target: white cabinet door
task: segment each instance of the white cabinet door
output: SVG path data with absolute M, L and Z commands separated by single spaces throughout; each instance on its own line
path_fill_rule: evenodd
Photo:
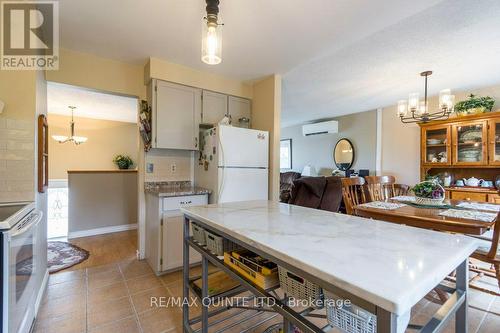
M 165 271 L 179 268 L 183 266 L 183 222 L 184 224 L 183 216 L 171 216 L 168 214 L 163 214 L 163 223 L 162 266 L 162 271 Z M 193 264 L 201 261 L 201 257 L 199 253 L 194 250 L 195 249 L 190 248 L 190 263 Z
M 228 111 L 230 115 L 232 120 L 232 124 L 237 126 L 239 122 L 239 119 L 245 117 L 251 119 L 251 104 L 250 100 L 231 96 L 228 96 Z
M 179 85 L 157 80 L 155 95 L 156 96 L 154 126 L 156 135 L 154 148 L 161 148 L 194 150 L 198 149 L 198 129 L 199 119 L 201 112 L 201 90 L 195 88 Z
M 227 100 L 228 96 L 223 94 L 207 91 L 203 91 L 202 112 L 202 124 L 211 124 L 216 125 L 227 113 L 228 102 Z

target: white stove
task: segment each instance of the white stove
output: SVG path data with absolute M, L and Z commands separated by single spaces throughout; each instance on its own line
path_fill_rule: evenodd
M 35 204 L 32 202 L 21 202 L 17 203 L 6 203 L 0 204 L 0 230 L 6 230 L 10 229 L 26 215 L 35 209 Z
M 35 309 L 34 305 L 37 294 L 36 277 L 39 270 L 46 270 L 46 267 L 37 267 L 36 253 L 38 234 L 38 224 L 42 220 L 43 212 L 36 210 L 34 202 L 22 202 L 16 203 L 0 204 L 0 247 L 1 253 L 0 260 L 2 273 L 0 277 L 0 293 L 2 301 L 0 333 L 26 333 L 30 331 L 35 315 Z

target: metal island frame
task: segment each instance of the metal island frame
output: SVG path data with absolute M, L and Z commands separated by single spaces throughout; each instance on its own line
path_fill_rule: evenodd
M 307 316 L 318 317 L 312 314 L 313 308 L 298 311 L 287 305 L 287 296 L 281 297 L 273 290 L 265 290 L 248 281 L 232 268 L 224 264 L 224 261 L 194 240 L 190 232 L 190 226 L 192 222 L 233 242 L 283 267 L 293 273 L 318 285 L 326 290 L 335 290 L 335 294 L 350 301 L 357 306 L 377 316 L 377 332 L 386 333 L 397 333 L 401 331 L 398 327 L 397 314 L 380 303 L 368 300 L 357 292 L 353 292 L 339 284 L 323 279 L 312 271 L 291 263 L 282 256 L 263 249 L 255 238 L 249 240 L 253 236 L 236 228 L 231 230 L 232 224 L 227 222 L 236 217 L 238 210 L 244 210 L 248 217 L 255 210 L 255 218 L 267 219 L 267 223 L 274 218 L 279 218 L 282 211 L 288 213 L 295 210 L 303 221 L 308 214 L 326 219 L 336 219 L 338 214 L 294 206 L 267 201 L 255 201 L 184 208 L 183 241 L 183 297 L 188 300 L 193 280 L 197 278 L 190 278 L 189 248 L 202 255 L 201 268 L 202 289 L 200 297 L 205 300 L 208 296 L 208 269 L 210 263 L 241 285 L 233 294 L 222 295 L 229 297 L 249 290 L 253 295 L 274 300 L 269 308 L 250 308 L 259 312 L 270 311 L 282 316 L 284 332 L 291 333 L 293 325 L 305 333 L 318 333 L 328 331 L 332 326 L 318 327 Z M 466 248 L 463 252 L 457 265 L 452 265 L 456 272 L 456 287 L 452 288 L 440 284 L 429 286 L 427 292 L 435 288 L 439 288 L 450 294 L 448 300 L 441 306 L 428 323 L 422 326 L 410 326 L 420 332 L 440 332 L 454 314 L 456 322 L 456 333 L 467 333 L 468 256 L 477 246 L 477 242 L 464 236 L 456 236 L 441 234 L 446 237 L 460 237 L 464 239 L 463 244 Z M 189 319 L 189 303 L 183 302 L 183 331 L 191 333 L 208 333 L 209 327 L 224 321 L 219 319 L 210 324 L 210 318 L 223 312 L 228 308 L 209 309 L 205 302 L 201 302 L 201 316 Z M 363 223 L 385 223 L 389 229 L 389 223 L 364 219 Z M 245 225 L 245 221 L 239 218 L 235 225 Z M 192 326 L 198 323 L 202 324 L 200 328 L 195 330 Z M 309 221 L 298 222 L 295 220 L 290 223 L 313 223 Z M 254 220 L 246 222 L 250 225 L 254 224 Z M 445 278 L 446 274 L 439 279 L 440 282 Z M 398 226 L 418 230 L 411 227 Z M 363 219 L 358 217 L 348 217 L 359 219 Z M 410 307 L 417 303 L 418 299 Z

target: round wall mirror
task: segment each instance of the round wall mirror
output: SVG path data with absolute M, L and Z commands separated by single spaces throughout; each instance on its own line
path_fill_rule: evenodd
M 335 146 L 333 154 L 334 162 L 338 169 L 345 171 L 350 169 L 353 163 L 355 155 L 354 148 L 351 142 L 348 139 L 344 138 L 338 141 Z

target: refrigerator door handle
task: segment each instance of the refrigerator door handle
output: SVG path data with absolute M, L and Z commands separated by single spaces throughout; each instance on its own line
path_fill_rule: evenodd
M 219 134 L 216 136 L 218 140 L 218 146 L 220 147 L 219 152 L 220 160 L 224 161 L 224 150 L 222 144 L 222 131 L 219 131 Z M 217 197 L 218 195 L 218 200 L 220 200 L 222 193 L 222 192 L 224 185 L 224 168 L 221 168 L 221 178 L 219 182 L 219 187 Z

